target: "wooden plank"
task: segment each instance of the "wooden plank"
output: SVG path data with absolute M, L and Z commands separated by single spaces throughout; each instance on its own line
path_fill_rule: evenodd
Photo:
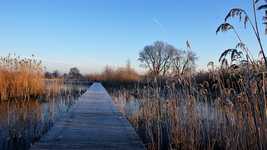
M 61 150 L 90 149 L 100 150 L 104 149 L 108 150 L 112 149 L 121 150 L 126 150 L 130 149 L 135 150 L 141 150 L 146 149 L 137 135 L 135 131 L 126 118 L 120 113 L 117 110 L 113 104 L 111 98 L 103 86 L 99 83 L 94 83 L 84 95 L 80 97 L 78 101 L 68 113 L 62 117 L 46 135 L 37 143 L 32 146 L 32 150 Z

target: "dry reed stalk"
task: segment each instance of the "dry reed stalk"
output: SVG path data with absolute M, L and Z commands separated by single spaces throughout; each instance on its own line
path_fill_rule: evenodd
M 48 81 L 44 79 L 43 71 L 43 67 L 40 60 L 39 62 L 34 56 L 27 58 L 23 58 L 10 55 L 6 57 L 0 57 L 0 100 L 8 100 L 18 98 L 22 98 L 27 99 L 31 97 L 41 96 L 45 95 L 50 97 L 58 94 L 62 88 L 63 83 L 63 79 L 53 79 Z
M 159 82 L 152 86 L 148 85 L 147 86 L 141 85 L 131 86 L 137 89 L 127 88 L 123 85 L 116 89 L 110 90 L 111 95 L 115 97 L 120 97 L 116 102 L 127 98 L 124 93 L 132 94 L 139 99 L 140 106 L 139 110 L 131 116 L 127 116 L 138 132 L 146 144 L 148 149 L 221 149 L 267 149 L 266 143 L 267 127 L 265 120 L 266 116 L 265 98 L 266 99 L 264 82 L 264 77 L 257 77 L 260 71 L 257 67 L 256 70 L 218 70 L 208 73 L 204 80 L 200 84 L 194 76 L 181 77 L 176 80 L 169 79 L 165 82 Z M 125 105 L 125 102 L 121 104 Z
M 44 94 L 44 84 L 43 69 L 41 63 L 41 61 L 39 61 L 32 56 L 31 58 L 21 58 L 14 55 L 14 56 L 8 55 L 10 56 L 4 57 L 0 57 L 0 96 L 1 100 L 7 100 L 13 98 L 28 98 L 34 96 L 39 96 Z

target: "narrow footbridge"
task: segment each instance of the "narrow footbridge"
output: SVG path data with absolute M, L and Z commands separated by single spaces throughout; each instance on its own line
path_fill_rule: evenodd
M 77 102 L 73 107 L 68 113 L 58 120 L 48 133 L 41 138 L 39 142 L 33 145 L 31 149 L 34 150 L 102 150 L 108 150 L 112 149 L 117 150 L 141 150 L 145 149 L 144 146 L 133 128 L 129 123 L 127 119 L 120 113 L 116 109 L 112 102 L 112 99 L 107 92 L 103 86 L 99 83 L 94 83 L 83 96 L 81 96 Z

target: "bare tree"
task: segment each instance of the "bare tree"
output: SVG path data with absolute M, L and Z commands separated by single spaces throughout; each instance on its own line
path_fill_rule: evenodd
M 56 71 L 53 71 L 52 76 L 54 78 L 59 78 L 60 76 L 60 74 L 58 70 L 54 70 Z
M 153 45 L 149 45 L 144 47 L 144 48 L 139 54 L 139 60 L 145 68 L 148 68 L 150 72 L 153 76 L 161 76 L 159 75 L 165 76 L 168 72 L 170 69 L 174 59 L 177 53 L 177 49 L 173 46 L 167 43 L 160 41 L 155 41 Z
M 82 74 L 81 74 L 79 69 L 75 67 L 71 68 L 70 69 L 68 76 L 70 79 L 82 79 Z
M 177 76 L 185 74 L 186 72 L 190 72 L 194 71 L 195 67 L 195 62 L 197 59 L 196 54 L 191 50 L 191 46 L 189 42 L 187 40 L 186 44 L 187 46 L 187 50 L 177 50 L 176 54 L 174 58 L 173 65 L 173 73 Z

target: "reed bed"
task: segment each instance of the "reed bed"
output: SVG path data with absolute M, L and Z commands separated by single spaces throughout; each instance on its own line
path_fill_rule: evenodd
M 265 74 L 258 69 L 239 68 L 234 70 L 217 69 L 212 71 L 182 76 L 178 78 L 158 79 L 157 80 L 145 79 L 140 81 L 117 84 L 110 82 L 103 82 L 112 96 L 115 104 L 118 106 L 119 110 L 125 114 L 136 129 L 146 146 L 149 150 L 170 149 L 261 149 L 267 149 L 267 141 L 266 137 L 267 133 L 266 106 L 266 83 Z
M 64 83 L 64 79 L 61 78 L 45 79 L 44 74 L 42 63 L 41 61 L 36 59 L 34 55 L 28 58 L 22 58 L 18 56 L 14 55 L 9 55 L 6 57 L 0 57 L 0 101 L 19 99 L 24 99 L 23 100 L 27 99 L 40 97 L 47 98 L 51 98 L 56 96 L 62 92 Z
M 44 82 L 43 71 L 42 63 L 33 56 L 29 58 L 22 58 L 14 55 L 10 55 L 6 57 L 0 57 L 0 99 L 3 100 L 7 100 L 15 98 L 19 98 L 23 97 L 26 98 L 39 96 L 44 94 L 45 84 Z
M 15 55 L 9 55 L 6 57 L 0 57 L 0 149 L 7 150 L 19 149 L 26 150 L 30 148 L 31 144 L 39 140 L 42 135 L 48 131 L 55 121 L 55 120 L 59 118 L 62 113 L 67 112 L 76 101 L 78 97 L 86 91 L 87 86 L 81 85 L 68 85 L 64 83 L 64 79 L 62 78 L 45 79 L 42 63 L 33 56 L 26 58 L 22 58 Z

